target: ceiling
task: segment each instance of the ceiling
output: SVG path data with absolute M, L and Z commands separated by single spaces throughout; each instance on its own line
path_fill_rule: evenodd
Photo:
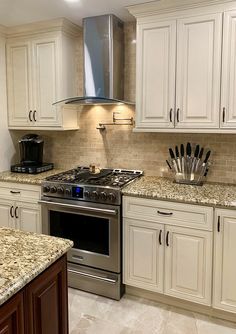
M 33 22 L 40 21 L 61 17 L 65 17 L 75 23 L 81 25 L 82 19 L 84 17 L 106 14 L 115 14 L 124 21 L 128 21 L 132 20 L 132 17 L 124 7 L 130 5 L 141 3 L 150 2 L 150 0 L 70 0 L 70 2 L 66 2 L 65 0 L 0 0 L 0 25 L 11 26 Z

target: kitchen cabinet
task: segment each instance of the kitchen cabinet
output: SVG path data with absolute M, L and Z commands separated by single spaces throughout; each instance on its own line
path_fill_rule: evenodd
M 62 256 L 58 261 L 53 264 L 8 301 L 3 304 L 0 308 L 0 334 L 68 334 L 68 308 L 67 283 L 66 256 Z
M 211 305 L 212 258 L 212 235 L 213 209 L 206 207 L 152 200 L 125 196 L 123 204 L 124 244 L 123 255 L 124 253 L 124 283 L 128 285 L 156 292 L 205 305 Z
M 136 129 L 181 128 L 219 128 L 219 118 L 218 114 L 220 99 L 220 76 L 221 48 L 222 14 L 199 15 L 169 20 L 158 19 L 154 22 L 153 18 L 142 19 L 142 23 L 137 23 L 137 82 Z
M 69 96 L 76 96 L 76 41 L 75 36 L 80 32 L 73 24 L 73 30 L 66 20 L 61 21 L 56 20 L 57 24 L 52 32 L 53 25 L 45 24 L 45 32 L 37 31 L 33 24 L 30 31 L 25 34 L 21 32 L 20 37 L 16 37 L 16 32 L 8 35 L 6 48 L 7 70 L 8 119 L 10 129 L 53 129 L 57 130 L 74 129 L 78 129 L 77 113 L 76 109 L 72 107 L 64 107 L 60 105 L 51 105 L 55 102 L 66 98 Z
M 235 287 L 236 273 L 235 259 L 236 249 L 236 216 L 235 211 L 231 210 L 217 209 L 215 213 L 215 230 L 214 253 L 214 265 L 213 276 L 214 280 L 213 293 L 213 307 L 219 309 L 236 313 L 236 291 Z
M 2 306 L 0 308 L 0 334 L 23 334 L 25 333 L 24 328 L 24 318 L 23 309 L 24 305 L 23 300 L 23 293 L 19 292 L 16 296 L 12 297 L 9 301 Z
M 223 40 L 222 63 L 222 84 L 221 107 L 220 124 L 222 128 L 236 128 L 236 88 L 235 84 L 236 68 L 236 46 L 235 42 L 236 38 L 236 10 L 231 11 L 226 11 L 224 14 L 224 23 Z
M 1 227 L 5 226 L 19 229 L 30 232 L 42 233 L 41 212 L 41 208 L 37 201 L 40 199 L 40 187 L 36 186 L 10 183 L 2 182 L 0 185 L 0 205 Z

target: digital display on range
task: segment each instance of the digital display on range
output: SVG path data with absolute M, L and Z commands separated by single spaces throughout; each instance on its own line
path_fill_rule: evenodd
M 72 197 L 79 198 L 83 198 L 83 194 L 84 190 L 83 187 L 72 187 Z

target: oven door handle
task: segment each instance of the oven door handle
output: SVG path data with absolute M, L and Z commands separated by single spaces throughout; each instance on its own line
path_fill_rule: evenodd
M 47 201 L 43 200 L 39 200 L 38 203 L 41 204 L 48 204 L 62 207 L 66 208 L 70 208 L 77 209 L 83 211 L 92 212 L 105 213 L 111 215 L 117 215 L 117 210 L 104 209 L 98 208 L 88 207 L 82 206 L 78 206 L 71 204 L 62 203 Z
M 115 284 L 118 282 L 114 279 L 112 279 L 103 277 L 96 275 L 91 274 L 79 271 L 70 269 L 68 269 L 68 273 L 76 274 L 79 275 L 84 276 L 89 278 L 98 280 L 107 282 L 108 283 Z

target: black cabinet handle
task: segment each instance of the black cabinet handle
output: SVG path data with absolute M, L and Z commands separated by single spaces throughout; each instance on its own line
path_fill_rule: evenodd
M 164 212 L 157 210 L 157 213 L 161 215 L 170 216 L 174 214 L 171 212 Z
M 169 117 L 171 124 L 172 122 L 172 113 L 173 109 L 171 108 L 169 113 Z
M 11 189 L 10 193 L 15 194 L 20 194 L 22 192 L 18 191 L 12 191 Z
M 13 219 L 14 216 L 13 215 L 13 206 L 11 206 L 10 211 L 10 215 Z
M 180 109 L 178 107 L 176 115 L 177 122 L 179 122 L 179 113 Z
M 14 212 L 15 218 L 19 218 L 18 213 L 17 209 L 18 211 L 18 207 L 16 207 Z
M 167 231 L 166 238 L 166 246 L 169 246 L 169 231 Z
M 30 110 L 29 113 L 29 119 L 31 123 L 33 121 L 31 115 L 32 117 L 32 110 Z
M 162 230 L 160 230 L 159 233 L 159 244 L 162 245 Z
M 225 116 L 226 108 L 224 106 L 223 109 L 222 121 L 225 122 Z
M 37 121 L 36 118 L 36 110 L 34 110 L 33 114 L 33 118 L 35 122 Z
M 220 232 L 220 216 L 218 216 L 217 227 L 217 231 Z

